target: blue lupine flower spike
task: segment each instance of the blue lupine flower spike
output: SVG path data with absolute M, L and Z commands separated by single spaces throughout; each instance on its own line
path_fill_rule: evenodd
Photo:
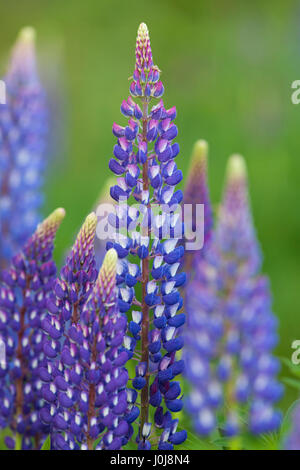
M 218 425 L 224 435 L 230 437 L 247 430 L 254 434 L 274 431 L 279 427 L 281 417 L 274 405 L 282 393 L 282 387 L 275 379 L 279 369 L 279 362 L 273 355 L 272 351 L 277 342 L 277 321 L 271 310 L 271 299 L 268 280 L 260 274 L 261 255 L 253 225 L 248 196 L 246 166 L 242 156 L 234 155 L 229 160 L 224 194 L 218 215 L 217 226 L 210 244 L 201 262 L 198 262 L 194 281 L 188 286 L 186 294 L 188 316 L 187 339 L 188 347 L 185 352 L 188 356 L 186 372 L 191 385 L 191 389 L 187 403 L 187 408 L 193 419 L 195 430 L 202 435 L 210 434 Z M 217 416 L 222 420 L 218 423 Z
M 46 314 L 47 300 L 51 292 L 53 279 L 56 275 L 56 267 L 52 257 L 54 238 L 57 230 L 65 214 L 64 209 L 57 209 L 37 227 L 36 231 L 27 242 L 21 252 L 13 257 L 11 267 L 2 273 L 2 282 L 0 288 L 0 339 L 4 342 L 6 351 L 6 363 L 0 363 L 0 421 L 1 427 L 10 427 L 14 437 L 6 437 L 6 444 L 11 448 L 20 448 L 24 449 L 39 448 L 43 438 L 48 434 L 49 430 L 41 421 L 39 417 L 39 411 L 42 405 L 41 388 L 42 384 L 38 374 L 39 367 L 44 366 L 47 362 L 43 350 L 43 333 L 41 329 L 41 324 Z
M 37 72 L 35 53 L 35 31 L 28 27 L 22 30 L 13 51 L 7 73 L 4 79 L 6 86 L 6 104 L 0 105 L 0 268 L 6 266 L 13 255 L 20 250 L 37 225 L 40 220 L 40 208 L 43 202 L 42 188 L 45 165 L 45 152 L 47 129 L 47 122 L 44 92 L 40 84 Z
M 141 408 L 137 441 L 139 449 L 147 450 L 155 443 L 159 449 L 172 449 L 173 445 L 185 441 L 186 431 L 177 431 L 177 420 L 173 420 L 171 414 L 182 410 L 180 383 L 171 380 L 183 371 L 183 360 L 176 360 L 176 352 L 183 347 L 183 340 L 178 333 L 185 320 L 185 313 L 179 313 L 183 303 L 178 288 L 185 283 L 185 274 L 178 271 L 184 250 L 183 246 L 177 246 L 178 239 L 182 238 L 182 220 L 174 214 L 183 198 L 182 192 L 174 189 L 182 179 L 182 173 L 177 167 L 175 160 L 179 152 L 179 145 L 173 142 L 177 135 L 177 127 L 173 122 L 176 116 L 176 108 L 165 109 L 162 97 L 164 90 L 160 77 L 160 69 L 154 65 L 147 26 L 143 22 L 138 29 L 136 48 L 136 62 L 130 89 L 131 96 L 121 104 L 121 111 L 128 119 L 127 126 L 113 124 L 113 134 L 118 138 L 114 150 L 114 156 L 109 163 L 110 170 L 118 176 L 117 184 L 112 187 L 110 192 L 113 199 L 119 203 L 118 212 L 110 221 L 112 226 L 119 230 L 121 236 L 116 236 L 115 241 L 107 244 L 108 248 L 115 247 L 119 258 L 117 281 L 119 286 L 119 309 L 124 313 L 131 309 L 129 328 L 130 336 L 125 337 L 124 348 L 137 362 L 136 375 L 132 382 L 133 387 L 140 393 Z M 154 407 L 154 423 L 150 421 L 149 406 Z M 126 203 L 132 195 L 137 203 L 134 207 Z M 137 417 L 136 407 L 132 407 L 130 421 Z M 163 204 L 163 216 L 154 211 Z M 134 288 L 141 285 L 141 300 L 135 298 L 140 289 Z M 122 229 L 128 229 L 128 237 L 122 234 Z M 157 433 L 159 429 L 163 430 L 157 442 Z M 136 229 L 141 218 L 141 231 Z M 160 100 L 153 105 L 151 100 Z M 131 260 L 126 259 L 132 254 Z M 132 390 L 129 394 L 132 400 Z
M 190 221 L 185 220 L 185 228 L 187 231 L 187 227 L 194 232 L 200 229 L 202 223 L 204 226 L 204 236 L 203 247 L 199 250 L 186 252 L 184 258 L 184 264 L 185 270 L 189 275 L 189 280 L 192 279 L 194 272 L 194 265 L 197 264 L 198 259 L 204 254 L 206 248 L 210 241 L 213 227 L 213 217 L 211 203 L 209 193 L 207 177 L 207 165 L 208 145 L 205 140 L 198 140 L 195 144 L 193 150 L 186 184 L 185 186 L 183 202 L 186 211 L 186 205 L 191 205 L 192 212 Z M 196 220 L 196 205 L 200 204 L 204 205 L 204 220 Z

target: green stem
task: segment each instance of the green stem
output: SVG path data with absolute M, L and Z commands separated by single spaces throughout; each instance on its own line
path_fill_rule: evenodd
M 16 439 L 15 446 L 15 450 L 22 450 L 22 435 L 18 433 L 16 433 Z
M 149 308 L 145 301 L 145 297 L 147 293 L 147 285 L 149 281 L 149 256 L 142 260 L 142 319 L 141 342 L 141 361 L 147 363 L 146 374 L 146 384 L 141 392 L 141 404 L 140 427 L 140 437 L 142 432 L 144 424 L 148 422 L 149 410 L 149 376 L 148 372 L 149 364 L 149 342 L 148 338 L 149 334 Z M 142 131 L 143 140 L 146 141 L 147 137 L 148 107 L 148 101 L 144 97 L 143 102 L 143 133 Z M 149 191 L 148 161 L 146 161 L 143 166 L 143 190 Z M 143 235 L 149 236 L 149 227 L 144 231 Z

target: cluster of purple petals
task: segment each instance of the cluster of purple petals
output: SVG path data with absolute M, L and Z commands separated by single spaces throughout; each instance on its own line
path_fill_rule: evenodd
M 172 420 L 172 412 L 177 412 L 181 410 L 183 405 L 180 382 L 172 380 L 183 372 L 184 366 L 183 360 L 176 360 L 176 354 L 183 346 L 183 337 L 178 335 L 180 327 L 185 323 L 185 313 L 178 313 L 182 308 L 183 301 L 178 289 L 185 282 L 185 275 L 178 272 L 180 257 L 174 253 L 177 240 L 169 240 L 162 242 L 153 243 L 153 266 L 151 272 L 153 279 L 148 282 L 145 300 L 153 317 L 153 325 L 149 333 L 149 369 L 145 362 L 138 362 L 136 369 L 136 374 L 132 384 L 135 389 L 139 391 L 143 389 L 146 384 L 147 369 L 153 379 L 150 386 L 149 401 L 150 405 L 155 408 L 154 423 L 156 427 L 163 430 L 158 446 L 162 450 L 171 450 L 174 444 L 178 444 L 185 440 L 186 432 L 177 431 L 177 420 Z M 121 312 L 126 312 L 133 307 L 128 328 L 131 335 L 125 338 L 124 347 L 132 356 L 141 337 L 142 312 L 134 305 L 135 295 L 132 278 L 135 286 L 140 274 L 136 265 L 121 258 L 118 266 L 119 304 Z M 141 434 L 143 438 L 139 443 L 139 449 L 150 449 L 149 437 L 151 430 L 150 422 L 146 425 Z
M 131 96 L 121 104 L 121 112 L 129 120 L 126 126 L 113 125 L 113 133 L 117 138 L 117 143 L 114 148 L 114 158 L 110 160 L 109 167 L 118 177 L 117 184 L 111 188 L 111 197 L 119 203 L 117 213 L 111 216 L 109 220 L 112 226 L 118 230 L 119 234 L 114 241 L 107 244 L 108 248 L 112 247 L 117 251 L 119 259 L 117 278 L 119 289 L 119 307 L 121 312 L 125 313 L 132 309 L 128 335 L 124 342 L 124 349 L 138 360 L 135 377 L 132 383 L 135 390 L 142 391 L 147 384 L 150 375 L 149 403 L 155 408 L 154 425 L 162 430 L 158 445 L 158 449 L 172 449 L 174 444 L 179 444 L 186 439 L 186 431 L 177 431 L 177 420 L 173 420 L 171 413 L 180 411 L 183 405 L 179 381 L 173 381 L 183 370 L 183 360 L 176 360 L 176 352 L 183 347 L 183 339 L 178 335 L 179 329 L 185 322 L 185 313 L 179 313 L 183 304 L 179 289 L 185 282 L 186 276 L 178 270 L 185 249 L 177 243 L 182 234 L 182 220 L 175 214 L 183 197 L 181 190 L 176 190 L 176 186 L 182 179 L 182 173 L 177 167 L 175 160 L 179 152 L 179 145 L 173 142 L 177 135 L 177 128 L 173 121 L 176 116 L 176 107 L 166 110 L 161 98 L 164 89 L 160 79 L 160 71 L 153 63 L 147 26 L 141 23 L 138 33 L 136 52 L 136 65 L 130 89 Z M 141 339 L 142 320 L 142 304 L 136 298 L 136 287 L 140 285 L 143 276 L 142 265 L 144 259 L 148 263 L 149 275 L 142 302 L 146 307 L 153 322 L 149 332 L 148 361 L 141 361 L 137 347 Z M 151 449 L 152 423 L 143 423 L 137 439 L 139 449 Z M 165 209 L 163 214 L 156 213 L 154 208 L 164 204 Z M 130 206 L 127 202 L 131 195 L 137 203 Z M 151 105 L 152 99 L 159 99 L 158 104 Z M 128 235 L 122 235 L 122 230 L 127 230 Z
M 14 49 L 9 69 L 4 79 L 6 87 L 6 103 L 0 105 L 0 232 L 1 236 L 0 247 L 0 266 L 5 266 L 15 253 L 19 251 L 32 233 L 40 219 L 40 207 L 43 202 L 43 195 L 41 190 L 45 165 L 44 157 L 47 128 L 44 93 L 39 82 L 36 70 L 33 31 L 29 28 L 25 28 L 21 33 L 18 41 Z
M 128 373 L 123 366 L 128 358 L 128 354 L 120 350 L 125 334 L 127 323 L 126 318 L 119 314 L 116 304 L 115 274 L 106 273 L 105 260 L 97 280 L 97 272 L 95 268 L 94 246 L 94 238 L 97 219 L 93 212 L 87 218 L 81 229 L 60 276 L 53 284 L 53 295 L 48 302 L 49 313 L 42 323 L 42 327 L 45 333 L 44 350 L 48 359 L 47 366 L 39 368 L 39 375 L 43 384 L 41 392 L 45 403 L 40 413 L 41 420 L 50 427 L 52 447 L 59 450 L 92 449 L 97 439 L 97 449 L 119 449 L 126 443 L 131 430 L 130 424 L 125 420 L 124 415 L 129 415 L 135 399 L 126 388 Z M 101 290 L 106 285 L 106 293 Z
M 30 238 L 21 252 L 13 257 L 10 268 L 2 272 L 2 281 L 0 287 L 0 339 L 5 345 L 6 358 L 0 364 L 0 421 L 1 427 L 9 427 L 14 437 L 6 437 L 6 443 L 9 448 L 14 448 L 16 433 L 22 436 L 21 447 L 25 450 L 39 447 L 43 439 L 49 433 L 49 427 L 40 421 L 39 412 L 43 404 L 42 395 L 42 382 L 39 376 L 39 368 L 47 364 L 47 359 L 43 351 L 43 333 L 41 329 L 41 324 L 46 315 L 47 309 L 47 300 L 51 293 L 53 279 L 56 275 L 56 267 L 52 258 L 53 242 L 56 231 L 64 214 L 63 209 L 58 209 L 40 225 L 34 235 Z
M 276 377 L 279 370 L 279 363 L 272 352 L 277 343 L 277 321 L 271 310 L 271 299 L 268 280 L 259 274 L 261 258 L 256 239 L 249 207 L 245 174 L 229 175 L 224 199 L 221 205 L 216 229 L 211 242 L 196 267 L 195 278 L 186 288 L 186 306 L 188 314 L 188 327 L 186 333 L 186 354 L 189 358 L 186 369 L 187 376 L 192 386 L 187 402 L 187 408 L 193 418 L 195 429 L 201 435 L 210 434 L 218 425 L 225 436 L 233 436 L 241 432 L 245 427 L 253 434 L 267 433 L 275 430 L 280 426 L 281 416 L 274 405 L 282 396 L 282 387 L 278 382 Z M 220 412 L 223 413 L 221 424 L 216 422 Z M 246 413 L 241 415 L 240 410 Z
M 42 327 L 45 334 L 43 349 L 48 360 L 45 367 L 40 368 L 39 373 L 43 384 L 42 393 L 46 404 L 41 411 L 40 416 L 43 422 L 49 425 L 51 432 L 51 444 L 53 448 L 59 449 L 68 447 L 70 450 L 76 444 L 69 442 L 61 446 L 62 430 L 61 416 L 64 416 L 64 410 L 59 401 L 59 392 L 68 392 L 57 387 L 56 381 L 65 376 L 64 358 L 72 353 L 72 343 L 69 338 L 68 331 L 72 325 L 78 325 L 81 311 L 91 292 L 97 276 L 93 246 L 96 223 L 96 216 L 92 213 L 86 219 L 69 254 L 58 278 L 54 279 L 52 293 L 47 303 L 48 313 L 42 323 Z

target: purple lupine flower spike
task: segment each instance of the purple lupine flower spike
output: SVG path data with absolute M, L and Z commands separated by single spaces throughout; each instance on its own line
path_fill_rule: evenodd
M 183 355 L 186 365 L 186 374 L 192 385 L 191 392 L 187 400 L 187 410 L 193 418 L 196 431 L 199 431 L 199 423 L 203 423 L 200 434 L 207 434 L 215 425 L 215 419 L 213 409 L 203 401 L 202 380 L 197 378 L 197 374 L 203 373 L 203 387 L 213 391 L 217 404 L 222 397 L 221 387 L 213 380 L 208 380 L 210 367 L 210 361 L 212 349 L 212 339 L 210 333 L 211 327 L 210 306 L 215 294 L 214 290 L 210 291 L 208 284 L 204 279 L 212 271 L 210 262 L 207 258 L 213 233 L 213 217 L 207 178 L 207 164 L 208 144 L 202 140 L 198 140 L 195 145 L 192 156 L 189 173 L 184 193 L 184 203 L 193 205 L 192 223 L 188 222 L 194 232 L 200 226 L 199 221 L 195 219 L 195 204 L 204 204 L 204 230 L 204 244 L 201 250 L 186 253 L 184 259 L 184 266 L 190 277 L 185 289 L 185 303 L 187 319 L 183 332 L 185 343 Z M 190 360 L 193 368 L 189 367 Z
M 178 333 L 185 320 L 185 314 L 179 313 L 183 303 L 178 288 L 185 283 L 185 274 L 178 272 L 184 248 L 176 244 L 182 236 L 182 222 L 170 209 L 176 211 L 183 197 L 182 192 L 174 189 L 183 177 L 174 160 L 179 152 L 179 145 L 173 141 L 177 135 L 177 128 L 173 121 L 176 116 L 176 108 L 165 109 L 162 97 L 164 89 L 160 77 L 160 70 L 153 62 L 147 26 L 143 22 L 138 29 L 136 52 L 136 63 L 130 90 L 131 96 L 121 104 L 121 111 L 128 119 L 127 126 L 113 124 L 113 133 L 118 139 L 114 149 L 114 158 L 110 160 L 109 167 L 119 178 L 110 193 L 113 199 L 119 203 L 117 214 L 109 221 L 119 232 L 114 241 L 107 244 L 108 248 L 115 247 L 119 257 L 117 281 L 119 288 L 119 308 L 123 314 L 132 308 L 129 328 L 130 336 L 125 337 L 124 348 L 137 362 L 136 375 L 132 382 L 134 388 L 140 393 L 141 405 L 139 432 L 137 437 L 138 449 L 151 449 L 151 441 L 155 442 L 155 428 L 163 430 L 158 443 L 158 449 L 169 449 L 185 440 L 186 431 L 177 431 L 177 420 L 173 420 L 171 413 L 181 411 L 182 405 L 180 383 L 171 380 L 183 371 L 183 360 L 176 360 L 176 352 L 183 347 L 183 340 Z M 128 419 L 132 422 L 137 417 L 138 409 L 134 405 Z M 135 286 L 140 284 L 142 293 L 141 301 L 136 298 Z M 149 406 L 155 408 L 154 423 L 150 422 Z M 138 202 L 134 206 L 127 203 L 131 196 Z M 153 209 L 163 206 L 163 217 Z M 130 390 L 131 404 L 137 396 Z M 136 229 L 139 218 L 142 219 L 140 231 Z M 128 237 L 122 234 L 123 229 L 128 229 Z M 125 259 L 132 254 L 132 260 Z M 141 344 L 141 351 L 135 346 Z M 158 101 L 151 105 L 153 99 Z
M 93 421 L 93 417 L 97 417 L 99 431 L 103 433 L 97 449 L 117 450 L 127 443 L 130 431 L 127 419 L 129 412 L 126 386 L 128 381 L 128 371 L 123 367 L 130 355 L 122 347 L 127 326 L 127 318 L 119 312 L 116 283 L 117 253 L 114 249 L 110 249 L 105 256 L 101 269 L 92 294 L 83 311 L 83 321 L 86 325 L 93 324 L 94 334 L 92 350 L 93 357 L 93 346 L 96 354 L 94 358 L 98 359 L 99 378 L 96 382 L 91 374 L 90 396 L 95 394 L 94 411 L 89 400 L 88 420 Z M 95 436 L 91 432 L 86 441 L 87 448 L 91 449 Z M 94 385 L 95 391 L 91 390 Z M 95 320 L 98 327 L 94 325 Z M 100 353 L 98 356 L 96 351 Z
M 94 242 L 97 219 L 94 211 L 86 217 L 85 221 L 80 230 L 73 246 L 64 266 L 61 271 L 61 281 L 57 280 L 56 288 L 54 288 L 57 298 L 60 299 L 60 286 L 63 291 L 67 288 L 68 294 L 63 296 L 69 301 L 69 305 L 65 305 L 66 310 L 70 306 L 70 312 L 64 312 L 64 321 L 71 319 L 72 323 L 77 324 L 80 314 L 80 307 L 86 300 L 97 276 L 97 272 L 95 266 Z
M 189 227 L 194 232 L 200 228 L 200 224 L 204 223 L 204 241 L 202 249 L 185 253 L 184 262 L 185 270 L 192 278 L 194 270 L 193 266 L 204 253 L 207 246 L 211 240 L 213 225 L 213 217 L 207 180 L 207 163 L 208 145 L 206 141 L 202 140 L 198 140 L 194 145 L 187 181 L 185 186 L 183 202 L 184 206 L 191 205 L 193 210 L 191 221 L 185 221 L 185 228 Z M 204 220 L 196 220 L 196 204 L 204 204 Z
M 230 159 L 228 164 L 226 185 L 222 203 L 219 210 L 218 219 L 218 223 L 216 229 L 216 239 L 222 250 L 229 253 L 234 251 L 241 260 L 239 268 L 239 274 L 242 268 L 250 276 L 258 272 L 261 266 L 262 258 L 260 248 L 257 240 L 251 212 L 249 205 L 247 182 L 247 172 L 245 163 L 242 157 L 238 155 L 233 155 Z
M 126 385 L 128 380 L 128 373 L 124 367 L 129 355 L 122 346 L 127 324 L 126 318 L 119 313 L 117 301 L 116 280 L 117 253 L 113 250 L 109 250 L 106 255 L 97 279 L 85 303 L 80 309 L 81 313 L 76 324 L 71 322 L 65 329 L 65 339 L 59 363 L 40 371 L 46 383 L 43 388 L 43 396 L 47 403 L 41 411 L 41 419 L 51 425 L 51 435 L 53 447 L 60 450 L 87 449 L 92 450 L 97 439 L 97 449 L 119 449 L 127 442 L 130 428 L 127 418 L 129 414 Z M 49 377 L 47 382 L 47 372 Z
M 57 230 L 65 214 L 64 209 L 57 209 L 37 227 L 36 232 L 30 237 L 22 251 L 13 257 L 11 267 L 2 273 L 2 282 L 0 288 L 0 339 L 5 342 L 6 354 L 6 363 L 0 365 L 0 419 L 1 426 L 10 427 L 15 438 L 7 438 L 8 447 L 27 449 L 39 447 L 42 440 L 48 432 L 48 427 L 43 424 L 39 417 L 39 411 L 42 405 L 41 388 L 42 384 L 38 374 L 39 367 L 45 365 L 46 359 L 42 349 L 43 343 L 43 332 L 41 328 L 41 323 L 46 314 L 46 306 L 51 290 L 53 280 L 56 275 L 56 267 L 52 257 L 54 238 Z
M 259 274 L 261 257 L 252 221 L 248 198 L 246 166 L 242 157 L 235 155 L 230 158 L 228 165 L 226 186 L 215 232 L 202 262 L 198 263 L 193 288 L 189 289 L 187 295 L 187 307 L 189 322 L 189 337 L 195 351 L 187 363 L 187 376 L 192 385 L 188 399 L 187 408 L 193 418 L 195 429 L 199 434 L 206 435 L 213 431 L 217 424 L 216 416 L 223 413 L 222 433 L 230 437 L 240 432 L 246 427 L 253 435 L 276 430 L 280 424 L 280 414 L 273 406 L 282 394 L 282 386 L 275 380 L 280 365 L 271 352 L 277 343 L 277 322 L 271 310 L 271 297 L 267 279 Z
M 13 254 L 19 251 L 35 228 L 40 219 L 40 207 L 43 201 L 41 190 L 45 165 L 44 157 L 47 128 L 45 97 L 38 78 L 35 55 L 35 31 L 29 27 L 22 30 L 13 51 L 7 74 L 4 79 L 6 86 L 6 103 L 0 106 L 0 232 L 1 236 L 0 247 L 0 266 L 4 267 L 11 258 Z
M 97 221 L 97 216 L 93 212 L 86 217 L 58 278 L 53 283 L 52 294 L 47 302 L 48 314 L 42 321 L 42 327 L 45 333 L 43 344 L 43 349 L 48 359 L 47 365 L 39 370 L 40 377 L 43 382 L 42 392 L 43 398 L 47 402 L 40 414 L 43 421 L 51 426 L 52 444 L 53 448 L 61 448 L 61 436 L 59 432 L 62 424 L 60 411 L 66 400 L 72 403 L 73 395 L 70 387 L 70 392 L 66 392 L 66 384 L 61 390 L 60 386 L 61 381 L 67 384 L 70 380 L 68 373 L 64 369 L 64 363 L 70 365 L 74 364 L 75 346 L 72 342 L 78 335 L 77 330 L 83 307 L 92 291 L 97 275 L 97 271 L 95 267 L 94 240 Z M 66 394 L 71 392 L 71 398 Z M 68 448 L 74 445 L 70 442 Z

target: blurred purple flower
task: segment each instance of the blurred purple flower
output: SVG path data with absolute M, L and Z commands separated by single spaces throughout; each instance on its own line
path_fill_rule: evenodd
M 184 192 L 183 205 L 192 205 L 192 214 L 191 221 L 186 222 L 185 229 L 187 229 L 187 225 L 195 232 L 203 222 L 204 226 L 204 241 L 203 248 L 199 250 L 186 252 L 184 258 L 184 267 L 189 276 L 189 280 L 192 279 L 195 271 L 198 259 L 201 259 L 211 239 L 213 226 L 213 216 L 207 180 L 207 161 L 208 145 L 206 141 L 202 140 L 198 140 L 194 146 Z M 197 220 L 196 215 L 196 204 L 204 204 L 204 220 Z
M 37 73 L 34 42 L 35 38 L 35 31 L 29 27 L 22 30 L 13 51 L 8 71 L 4 79 L 6 86 L 6 104 L 0 104 L 0 233 L 1 237 L 0 246 L 0 267 L 4 267 L 11 258 L 23 245 L 35 228 L 40 219 L 40 207 L 43 202 L 43 197 L 41 190 L 45 165 L 44 157 L 47 128 L 44 93 L 41 87 Z
M 0 339 L 5 343 L 6 361 L 0 364 L 0 422 L 2 427 L 9 426 L 13 433 L 14 438 L 8 438 L 7 443 L 10 447 L 20 447 L 24 449 L 38 448 L 48 431 L 48 427 L 43 424 L 39 418 L 39 411 L 42 405 L 41 382 L 38 373 L 39 368 L 47 363 L 43 350 L 43 333 L 41 329 L 41 324 L 45 318 L 47 301 L 51 292 L 53 279 L 56 275 L 56 267 L 52 257 L 53 243 L 56 232 L 65 213 L 63 209 L 57 209 L 37 227 L 36 231 L 29 239 L 21 252 L 13 257 L 11 267 L 2 272 L 2 282 L 0 288 Z M 20 436 L 16 444 L 15 437 Z
M 240 414 L 240 410 L 245 408 L 247 427 L 254 435 L 275 430 L 280 426 L 281 415 L 274 407 L 274 403 L 282 396 L 282 386 L 275 380 L 280 365 L 271 352 L 277 343 L 277 321 L 271 310 L 271 297 L 267 279 L 259 274 L 261 263 L 261 255 L 253 225 L 248 198 L 246 170 L 244 160 L 237 155 L 230 158 L 228 167 L 227 180 L 223 201 L 219 209 L 218 222 L 211 243 L 196 267 L 195 279 L 187 285 L 186 300 L 188 319 L 188 327 L 186 331 L 186 341 L 187 347 L 185 353 L 188 358 L 186 370 L 187 376 L 192 385 L 187 404 L 187 408 L 193 419 L 195 429 L 200 434 L 205 435 L 211 433 L 217 426 L 217 415 L 222 409 L 224 424 L 218 424 L 225 435 L 232 436 L 242 431 L 245 426 L 245 416 Z

